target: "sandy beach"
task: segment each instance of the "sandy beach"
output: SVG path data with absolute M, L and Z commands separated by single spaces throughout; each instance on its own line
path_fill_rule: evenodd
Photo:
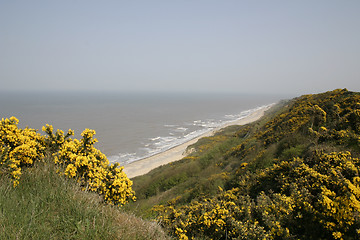
M 146 158 L 124 165 L 124 171 L 130 179 L 131 178 L 142 175 L 147 173 L 153 169 L 158 167 L 181 159 L 186 156 L 185 152 L 187 147 L 197 142 L 201 138 L 211 136 L 221 129 L 228 126 L 233 125 L 242 125 L 250 123 L 255 121 L 261 118 L 268 109 L 272 107 L 272 105 L 270 105 L 259 109 L 253 112 L 248 116 L 238 120 L 231 122 L 225 124 L 193 139 L 189 141 L 168 150 L 150 157 Z

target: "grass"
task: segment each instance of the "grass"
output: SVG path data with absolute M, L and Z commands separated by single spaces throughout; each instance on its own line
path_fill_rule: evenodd
M 55 173 L 55 168 L 53 164 L 49 163 L 38 163 L 37 165 L 26 170 L 21 178 L 19 186 L 13 189 L 10 179 L 6 176 L 0 176 L 0 239 L 169 239 L 161 228 L 156 222 L 146 221 L 130 213 L 127 213 L 117 207 L 108 205 L 104 205 L 100 197 L 96 194 L 81 191 L 76 182 L 64 178 Z

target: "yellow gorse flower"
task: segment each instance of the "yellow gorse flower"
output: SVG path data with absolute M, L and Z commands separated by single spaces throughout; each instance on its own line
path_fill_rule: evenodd
M 62 144 L 53 148 L 59 150 L 54 153 L 54 161 L 65 168 L 64 175 L 70 178 L 76 178 L 83 188 L 98 193 L 103 196 L 105 201 L 111 204 L 120 205 L 124 205 L 130 200 L 135 200 L 135 195 L 132 189 L 132 182 L 123 171 L 123 168 L 119 168 L 117 164 L 110 164 L 106 156 L 93 146 L 97 141 L 93 136 L 97 133 L 93 130 L 89 129 L 85 129 L 81 134 L 82 138 L 80 141 L 76 139 L 72 140 L 63 135 L 62 132 L 57 131 L 54 136 L 50 135 L 53 138 L 58 138 L 62 140 Z M 46 132 L 50 133 L 51 127 L 47 125 Z M 67 136 L 73 135 L 73 131 L 69 130 Z
M 18 185 L 21 174 L 21 169 L 26 166 L 30 166 L 37 160 L 41 159 L 44 155 L 44 149 L 45 149 L 43 145 L 44 137 L 39 134 L 33 129 L 27 128 L 23 129 L 19 129 L 18 126 L 19 121 L 16 117 L 12 117 L 8 119 L 2 118 L 0 122 L 0 166 L 3 170 L 1 171 L 9 172 L 13 180 L 14 186 Z
M 59 172 L 64 175 L 70 178 L 75 178 L 81 184 L 83 189 L 96 192 L 103 196 L 105 201 L 111 204 L 120 205 L 124 205 L 130 200 L 135 200 L 135 195 L 132 189 L 132 182 L 117 164 L 109 164 L 107 157 L 92 145 L 98 141 L 93 137 L 96 133 L 94 130 L 86 129 L 82 132 L 80 140 L 69 138 L 75 133 L 70 128 L 66 134 L 62 130 L 58 130 L 54 133 L 53 126 L 47 124 L 41 129 L 46 133 L 46 137 L 41 135 L 31 128 L 19 129 L 17 125 L 20 121 L 14 117 L 2 119 L 0 123 L 0 173 L 8 173 L 12 177 L 14 186 L 18 186 L 23 167 L 31 167 L 35 162 L 40 160 L 44 157 L 45 153 L 52 154 L 54 162 L 60 167 Z

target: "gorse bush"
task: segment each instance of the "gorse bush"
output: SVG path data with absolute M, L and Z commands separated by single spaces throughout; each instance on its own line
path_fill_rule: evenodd
M 360 162 L 358 158 L 352 158 L 350 152 L 330 153 L 332 154 L 315 153 L 313 159 L 305 160 L 298 158 L 291 161 L 281 161 L 265 171 L 260 171 L 256 174 L 242 178 L 239 182 L 239 187 L 224 191 L 220 187 L 220 192 L 214 197 L 201 199 L 180 207 L 175 207 L 176 199 L 165 205 L 154 206 L 154 210 L 158 212 L 160 222 L 181 239 L 197 237 L 201 238 L 206 237 L 214 239 L 230 239 L 234 238 L 251 239 L 290 239 L 294 237 L 304 239 L 347 239 L 360 237 L 360 183 L 359 172 Z
M 75 178 L 84 190 L 95 192 L 103 196 L 104 201 L 111 204 L 120 205 L 124 205 L 130 200 L 135 200 L 135 195 L 132 189 L 132 183 L 123 171 L 123 168 L 119 168 L 117 164 L 110 164 L 105 155 L 93 146 L 98 141 L 92 137 L 96 134 L 94 130 L 86 129 L 82 132 L 80 140 L 70 138 L 74 133 L 71 129 L 66 134 L 61 130 L 57 130 L 54 134 L 52 125 L 43 126 L 43 131 L 48 135 L 44 136 L 39 134 L 33 129 L 27 128 L 23 129 L 17 128 L 18 121 L 14 116 L 9 119 L 2 119 L 0 124 L 0 174 L 10 174 L 13 180 L 13 185 L 17 187 L 23 168 L 30 167 L 37 161 L 42 161 L 45 155 L 52 157 L 53 161 L 57 164 L 59 173 L 70 178 Z
M 61 144 L 58 152 L 54 153 L 54 162 L 61 165 L 65 169 L 63 174 L 71 178 L 76 178 L 83 188 L 87 190 L 97 192 L 104 197 L 105 201 L 112 204 L 118 204 L 122 205 L 128 202 L 129 198 L 135 200 L 135 197 L 131 187 L 132 183 L 123 171 L 123 167 L 118 168 L 118 164 L 114 164 L 110 165 L 105 155 L 95 148 L 93 145 L 97 140 L 92 137 L 96 134 L 94 130 L 86 129 L 81 134 L 83 138 L 80 141 L 76 139 L 71 141 L 66 141 Z M 45 130 L 50 129 L 49 125 Z
M 13 180 L 13 185 L 16 186 L 19 184 L 19 180 L 22 172 L 22 168 L 33 165 L 34 162 L 44 157 L 44 152 L 45 148 L 44 143 L 44 137 L 39 134 L 33 129 L 27 128 L 23 129 L 19 129 L 17 126 L 19 120 L 14 117 L 9 118 L 11 119 L 2 119 L 0 123 L 0 174 L 10 174 Z

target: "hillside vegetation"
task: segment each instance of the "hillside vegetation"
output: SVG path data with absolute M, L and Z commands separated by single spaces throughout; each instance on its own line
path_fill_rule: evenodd
M 314 95 L 306 95 L 280 104 L 259 121 L 245 126 L 233 126 L 224 130 L 212 137 L 205 138 L 190 147 L 192 154 L 181 160 L 154 170 L 148 174 L 133 179 L 138 201 L 130 204 L 129 208 L 146 217 L 156 217 L 170 233 L 180 239 L 356 239 L 360 238 L 360 179 L 359 175 L 360 165 L 359 157 L 360 147 L 360 94 L 343 89 Z

